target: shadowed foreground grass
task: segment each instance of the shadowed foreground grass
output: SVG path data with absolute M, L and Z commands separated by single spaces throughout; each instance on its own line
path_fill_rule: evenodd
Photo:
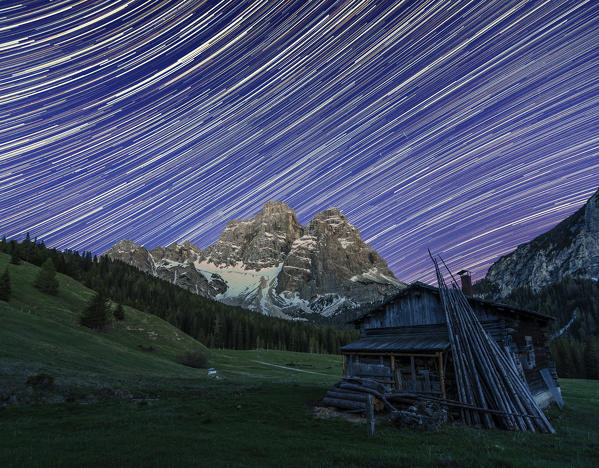
M 66 403 L 0 409 L 0 466 L 248 466 L 541 466 L 545 467 L 590 466 L 597 462 L 599 448 L 597 396 L 599 392 L 599 382 L 565 380 L 563 384 L 567 407 L 562 411 L 552 410 L 551 415 L 558 435 L 512 433 L 496 430 L 480 430 L 464 427 L 446 426 L 438 432 L 417 432 L 397 429 L 384 423 L 378 424 L 376 436 L 367 440 L 365 426 L 339 419 L 315 419 L 310 412 L 310 403 L 324 396 L 325 385 L 255 381 L 238 384 L 229 381 L 207 382 L 202 378 L 195 389 L 188 388 L 186 395 L 172 395 L 153 400 L 131 400 L 109 401 L 85 405 Z

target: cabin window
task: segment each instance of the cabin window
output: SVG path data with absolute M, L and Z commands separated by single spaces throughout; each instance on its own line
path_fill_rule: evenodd
M 531 336 L 525 336 L 525 345 L 522 362 L 526 369 L 532 369 L 536 366 L 535 353 L 534 349 L 533 340 Z

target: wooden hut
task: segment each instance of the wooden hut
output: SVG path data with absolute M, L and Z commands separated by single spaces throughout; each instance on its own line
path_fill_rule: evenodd
M 341 348 L 345 377 L 360 377 L 374 379 L 385 385 L 389 391 L 410 392 L 440 396 L 444 398 L 457 399 L 451 351 L 445 315 L 438 289 L 417 281 L 372 311 L 365 314 L 353 322 L 360 331 L 360 339 Z M 552 317 L 504 304 L 487 301 L 470 296 L 466 296 L 479 321 L 487 332 L 514 361 L 519 371 L 526 381 L 537 403 L 542 407 L 546 406 L 554 399 L 560 401 L 561 397 L 555 365 L 552 361 L 547 334 Z

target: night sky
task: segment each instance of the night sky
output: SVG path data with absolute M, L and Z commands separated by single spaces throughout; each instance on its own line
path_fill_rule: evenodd
M 254 216 L 268 200 L 281 200 L 293 207 L 303 225 L 325 208 L 338 207 L 382 256 L 401 281 L 434 279 L 426 248 L 443 255 L 453 269 L 470 268 L 479 278 L 496 258 L 551 227 L 580 207 L 599 186 L 599 1 L 422 1 L 275 2 L 109 1 L 0 2 L 0 234 L 20 238 L 28 231 L 53 247 L 102 252 L 124 237 L 149 247 L 188 239 L 203 248 L 214 242 L 228 220 Z

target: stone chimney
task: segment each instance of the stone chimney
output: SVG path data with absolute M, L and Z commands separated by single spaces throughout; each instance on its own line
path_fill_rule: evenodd
M 462 270 L 457 273 L 460 277 L 461 281 L 461 288 L 463 293 L 467 296 L 473 296 L 473 290 L 471 276 L 471 272 L 468 270 Z

